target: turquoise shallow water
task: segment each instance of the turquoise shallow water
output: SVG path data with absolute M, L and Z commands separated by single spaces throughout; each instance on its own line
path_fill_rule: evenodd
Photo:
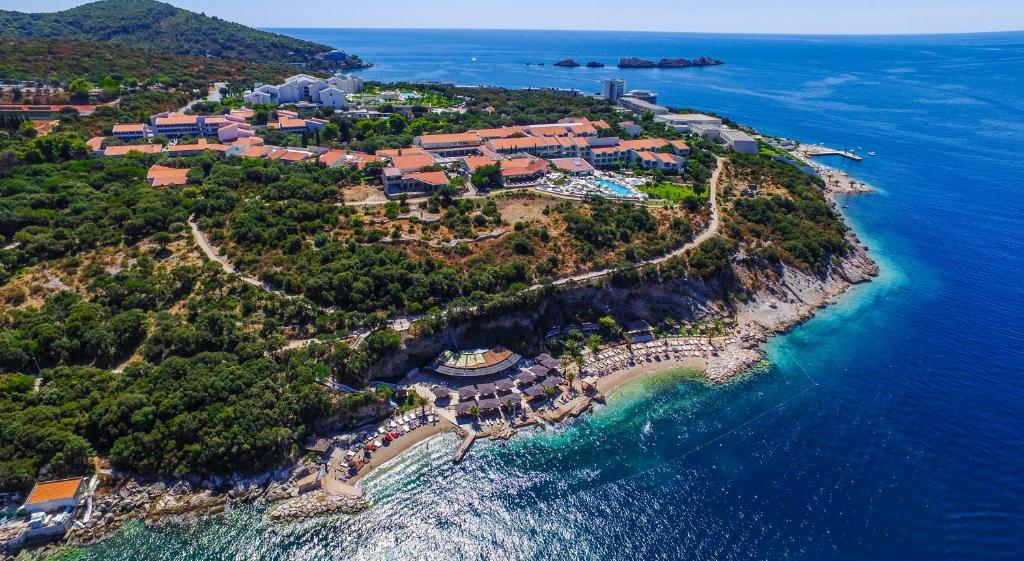
M 225 519 L 155 532 L 137 527 L 84 554 L 89 559 L 723 559 L 1024 559 L 1024 448 L 1021 291 L 1024 164 L 1024 34 L 933 37 L 822 38 L 563 32 L 289 30 L 291 34 L 349 49 L 378 65 L 363 74 L 374 79 L 426 79 L 513 86 L 548 85 L 596 90 L 599 78 L 623 75 L 631 86 L 656 90 L 662 103 L 717 111 L 769 133 L 879 153 L 859 164 L 829 160 L 880 189 L 876 194 L 844 198 L 845 211 L 883 268 L 878 281 L 853 290 L 835 306 L 768 345 L 769 366 L 726 386 L 710 387 L 669 372 L 627 387 L 603 409 L 560 428 L 523 433 L 506 444 L 484 443 L 461 465 L 450 464 L 456 441 L 447 435 L 425 443 L 366 480 L 375 507 L 357 516 L 327 517 L 298 524 L 268 525 L 257 508 L 234 512 Z M 701 53 L 727 60 L 723 67 L 683 71 L 552 68 L 550 63 L 568 56 L 612 62 L 621 56 L 695 56 Z

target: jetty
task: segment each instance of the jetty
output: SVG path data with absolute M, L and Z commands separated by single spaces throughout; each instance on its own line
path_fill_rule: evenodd
M 822 145 L 809 144 L 805 144 L 800 147 L 799 151 L 808 156 L 817 156 L 836 155 L 844 157 L 854 161 L 861 161 L 864 159 L 852 151 L 846 151 L 827 147 Z

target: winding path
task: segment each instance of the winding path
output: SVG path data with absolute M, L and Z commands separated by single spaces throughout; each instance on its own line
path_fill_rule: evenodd
M 718 155 L 716 168 L 709 182 L 711 209 L 711 220 L 708 226 L 690 241 L 670 252 L 658 257 L 638 262 L 627 268 L 634 269 L 645 265 L 660 263 L 689 251 L 717 234 L 720 226 L 720 216 L 717 198 L 719 178 L 726 159 Z M 195 242 L 209 259 L 218 263 L 224 272 L 250 285 L 289 299 L 301 298 L 300 296 L 288 294 L 256 278 L 239 273 L 226 257 L 222 256 L 210 243 L 205 234 L 200 230 L 193 214 L 187 219 Z M 558 286 L 570 283 L 588 281 L 605 277 L 623 268 L 607 268 L 554 280 L 552 284 Z M 404 324 L 406 326 L 422 316 L 403 316 L 389 321 L 392 327 Z M 356 330 L 357 344 L 366 336 L 367 330 Z M 310 304 L 323 311 L 332 312 L 332 308 L 326 307 L 310 302 Z M 289 342 L 289 347 L 302 345 L 311 340 Z M 528 290 L 537 290 L 545 285 L 533 284 Z M 445 310 L 442 314 L 447 314 L 449 310 Z

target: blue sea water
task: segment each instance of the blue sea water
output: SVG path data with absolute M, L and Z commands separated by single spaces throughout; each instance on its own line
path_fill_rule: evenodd
M 554 86 L 596 91 L 605 77 L 622 76 L 630 87 L 656 90 L 663 104 L 714 111 L 772 134 L 879 154 L 860 163 L 829 161 L 879 189 L 876 193 L 842 198 L 844 211 L 881 266 L 881 277 L 848 293 L 839 303 L 769 345 L 769 364 L 734 383 L 711 388 L 672 371 L 633 384 L 593 414 L 558 428 L 521 434 L 506 444 L 482 443 L 463 464 L 451 465 L 454 436 L 428 441 L 369 478 L 365 485 L 376 506 L 359 515 L 326 517 L 295 524 L 270 525 L 257 507 L 232 512 L 225 519 L 156 531 L 133 527 L 83 555 L 91 559 L 581 559 L 1024 560 L 1024 288 L 1024 33 L 905 37 L 819 37 L 512 31 L 283 30 L 281 31 L 346 49 L 377 65 L 362 76 L 380 80 L 431 80 L 511 86 Z M 686 70 L 617 70 L 618 57 L 701 56 L 725 59 L 725 66 Z M 555 68 L 550 64 L 566 57 L 606 62 L 605 69 Z

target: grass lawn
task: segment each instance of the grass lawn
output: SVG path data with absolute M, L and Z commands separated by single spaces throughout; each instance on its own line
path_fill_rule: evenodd
M 662 199 L 675 202 L 679 202 L 689 197 L 696 196 L 691 186 L 665 182 L 641 185 L 638 189 L 655 199 Z

